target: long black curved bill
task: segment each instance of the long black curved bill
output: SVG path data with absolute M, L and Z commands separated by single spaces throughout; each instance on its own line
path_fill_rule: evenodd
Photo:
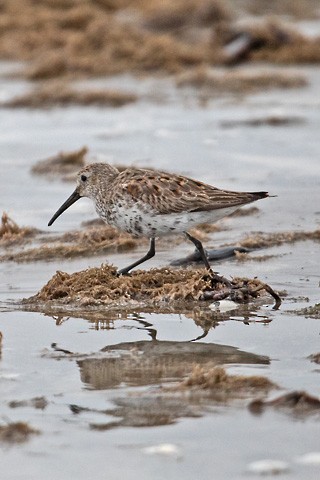
M 81 198 L 81 197 L 77 191 L 76 189 L 70 196 L 57 211 L 53 216 L 50 221 L 49 220 L 48 226 L 51 226 L 56 219 L 68 208 L 79 199 Z

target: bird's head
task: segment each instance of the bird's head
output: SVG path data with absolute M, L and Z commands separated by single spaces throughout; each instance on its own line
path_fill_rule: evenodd
M 95 163 L 85 167 L 78 172 L 77 177 L 77 185 L 75 190 L 65 202 L 61 206 L 49 221 L 48 226 L 51 226 L 56 219 L 68 208 L 79 199 L 82 197 L 87 197 L 95 201 L 99 194 L 103 195 L 104 190 L 108 189 L 108 185 L 112 179 L 120 173 L 115 167 L 105 163 Z

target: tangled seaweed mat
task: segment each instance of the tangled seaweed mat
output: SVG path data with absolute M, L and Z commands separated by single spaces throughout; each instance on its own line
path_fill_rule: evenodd
M 117 276 L 115 266 L 103 265 L 99 268 L 92 268 L 71 274 L 59 271 L 51 279 L 36 295 L 24 300 L 23 303 L 27 305 L 39 305 L 52 306 L 67 305 L 77 307 L 96 306 L 121 307 L 131 305 L 164 305 L 177 306 L 182 303 L 205 300 L 216 301 L 227 297 L 239 303 L 246 303 L 264 293 L 268 292 L 276 301 L 275 309 L 279 307 L 281 301 L 277 294 L 267 285 L 256 279 L 251 280 L 238 278 L 223 282 L 221 277 L 217 276 L 213 278 L 203 269 L 196 270 L 163 268 L 146 271 L 137 271 L 128 276 Z

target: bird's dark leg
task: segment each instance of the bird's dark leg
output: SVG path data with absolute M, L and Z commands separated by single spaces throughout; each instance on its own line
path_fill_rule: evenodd
M 206 253 L 200 240 L 199 240 L 192 236 L 187 232 L 184 232 L 187 237 L 195 246 L 199 253 L 201 257 L 201 258 L 210 274 L 214 275 L 214 273 L 212 270 L 207 257 Z
M 206 268 L 208 271 L 213 285 L 217 283 L 222 283 L 226 285 L 230 288 L 231 286 L 231 282 L 225 278 L 213 272 L 210 265 L 205 251 L 201 242 L 197 239 L 192 236 L 187 232 L 184 232 L 188 239 L 194 244 L 200 255 L 204 263 Z
M 150 241 L 150 246 L 148 252 L 140 259 L 128 266 L 118 271 L 117 274 L 119 276 L 128 274 L 132 269 L 146 261 L 151 258 L 155 255 L 155 238 L 151 238 Z

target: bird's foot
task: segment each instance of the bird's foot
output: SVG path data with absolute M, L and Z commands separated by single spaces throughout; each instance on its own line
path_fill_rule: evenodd
M 121 269 L 116 272 L 116 276 L 118 277 L 125 276 L 129 276 L 131 275 L 130 270 L 126 269 L 128 268 L 124 268 L 122 269 Z
M 225 248 L 217 249 L 205 250 L 206 255 L 209 261 L 215 261 L 224 259 L 229 258 L 236 255 L 237 252 L 242 253 L 248 253 L 252 250 L 246 248 L 240 247 L 227 247 Z M 170 265 L 179 266 L 196 262 L 202 262 L 202 258 L 198 250 L 195 250 L 192 254 L 186 257 L 175 260 L 170 263 Z
M 219 283 L 225 285 L 230 289 L 232 288 L 232 283 L 226 278 L 211 270 L 211 271 L 207 272 L 209 273 L 209 278 L 211 282 L 212 287 L 214 287 Z

